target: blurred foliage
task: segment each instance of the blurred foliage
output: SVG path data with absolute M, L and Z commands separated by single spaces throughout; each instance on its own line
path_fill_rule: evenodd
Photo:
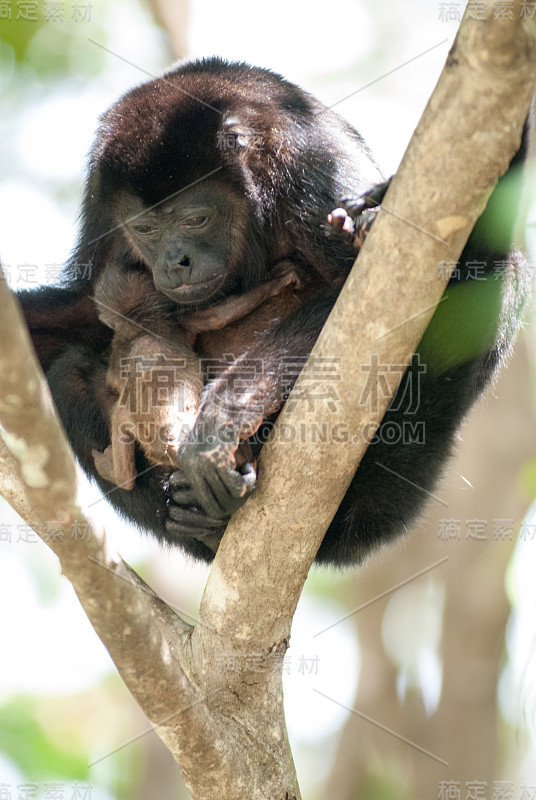
M 448 286 L 420 343 L 419 350 L 422 360 L 434 374 L 441 374 L 457 365 L 465 363 L 489 350 L 493 345 L 500 318 L 502 302 L 502 261 L 497 261 L 495 272 L 487 275 L 479 274 L 480 262 L 475 262 L 473 266 L 475 280 L 465 281 L 461 272 L 461 282 Z M 516 221 L 519 215 L 519 202 L 522 191 L 522 175 L 519 166 L 501 180 L 487 205 L 488 214 L 478 220 L 472 236 L 486 243 L 486 248 L 492 255 L 507 252 L 510 246 L 510 230 L 516 227 Z
M 531 498 L 536 498 L 536 457 L 526 463 L 520 473 L 520 482 L 521 490 Z
M 487 206 L 488 213 L 485 218 L 481 217 L 475 228 L 474 235 L 487 243 L 490 249 L 499 252 L 507 252 L 510 246 L 509 231 L 516 226 L 519 219 L 519 199 L 522 192 L 522 166 L 519 164 L 501 179 Z
M 412 800 L 412 796 L 405 784 L 403 777 L 403 770 L 397 768 L 395 765 L 391 764 L 386 768 L 386 763 L 370 768 L 369 772 L 360 788 L 359 797 L 367 798 L 367 800 Z
M 132 729 L 143 724 L 143 719 L 123 687 L 118 691 L 121 681 L 116 675 L 87 691 L 63 696 L 53 695 L 16 695 L 0 706 L 0 752 L 6 755 L 20 770 L 28 781 L 41 782 L 59 780 L 105 786 L 117 798 L 131 799 L 145 769 L 147 740 L 142 734 L 155 735 L 149 727 L 142 728 L 140 736 L 132 737 Z
M 37 3 L 37 8 L 32 8 L 32 12 L 31 17 L 35 16 L 35 19 L 28 19 L 18 18 L 19 9 L 13 6 L 2 11 L 3 18 L 0 21 L 0 41 L 9 44 L 12 49 L 17 62 L 24 63 L 27 59 L 27 51 L 32 40 L 39 31 L 44 27 L 51 27 L 45 20 L 44 9 L 44 2 Z
M 13 2 L 0 10 L 0 70 L 14 61 L 16 67 L 30 68 L 42 78 L 66 75 L 95 74 L 99 72 L 104 62 L 104 52 L 98 48 L 94 48 L 89 59 L 80 59 L 81 49 L 77 45 L 81 36 L 87 37 L 88 33 L 105 41 L 104 27 L 100 28 L 95 19 L 95 12 L 99 11 L 99 19 L 103 22 L 103 2 L 82 2 L 75 0 L 65 0 L 53 3 L 46 0 L 28 0 L 18 4 Z
M 6 754 L 23 772 L 29 779 L 38 780 L 54 778 L 66 778 L 86 781 L 89 777 L 89 754 L 77 744 L 68 730 L 62 739 L 62 745 L 38 722 L 36 714 L 36 700 L 25 696 L 14 698 L 0 707 L 0 751 Z
M 346 595 L 346 589 L 355 578 L 355 574 L 347 571 L 338 571 L 321 567 L 315 565 L 308 575 L 306 586 L 307 592 L 318 598 L 323 597 L 338 600 L 344 602 Z
M 497 278 L 497 274 L 489 274 L 473 280 L 458 283 L 448 286 L 419 345 L 420 363 L 424 363 L 432 374 L 440 375 L 451 369 L 487 352 L 494 344 L 496 330 L 501 310 L 502 284 Z

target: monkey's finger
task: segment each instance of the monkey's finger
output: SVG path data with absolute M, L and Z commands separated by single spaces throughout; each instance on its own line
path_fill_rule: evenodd
M 358 197 L 348 197 L 341 200 L 341 205 L 346 212 L 354 219 L 355 219 L 367 209 L 373 209 L 380 205 L 390 185 L 392 178 L 390 178 L 386 181 L 378 184 Z
M 229 467 L 221 468 L 215 470 L 217 476 L 225 488 L 226 492 L 237 498 L 244 497 L 254 487 L 256 480 L 256 471 L 252 463 L 241 465 L 240 470 L 233 469 Z
M 197 540 L 198 539 L 215 553 L 216 553 L 223 534 L 209 534 L 203 533 L 203 536 L 196 536 Z
M 193 490 L 188 485 L 183 488 L 172 492 L 171 495 L 173 502 L 180 506 L 190 506 L 195 505 L 197 499 Z
M 225 527 L 225 523 L 222 524 L 222 520 L 213 518 L 207 515 L 198 508 L 183 508 L 171 504 L 168 508 L 168 514 L 171 519 L 176 525 L 180 525 L 191 531 L 198 531 L 204 529 L 209 529 L 212 533 L 216 530 L 223 530 Z
M 239 467 L 238 471 L 241 476 L 246 487 L 250 492 L 255 487 L 257 475 L 255 466 L 252 462 L 247 462 Z
M 201 464 L 196 474 L 192 476 L 192 489 L 195 499 L 195 504 L 201 507 L 204 512 L 211 517 L 220 519 L 229 517 L 238 506 L 235 497 L 231 495 L 223 483 L 219 474 L 221 468 L 217 468 L 210 461 Z
M 348 217 L 346 210 L 342 208 L 337 208 L 327 215 L 327 220 L 334 230 L 339 233 L 343 231 L 345 223 Z
M 252 484 L 252 476 L 249 471 L 244 475 L 232 468 L 226 467 L 215 470 L 213 479 L 210 484 L 217 497 L 222 499 L 224 504 L 228 496 L 231 500 L 245 498 Z M 253 477 L 253 483 L 255 482 Z
M 171 473 L 168 479 L 169 485 L 178 489 L 189 488 L 191 484 L 182 471 L 176 470 Z
M 191 537 L 201 542 L 215 553 L 225 529 L 225 523 L 220 520 L 214 520 L 208 517 L 197 509 L 185 509 L 169 506 L 169 518 L 166 520 L 165 525 L 167 531 L 177 536 L 186 536 Z
M 210 463 L 204 474 L 205 482 L 205 491 L 199 499 L 200 504 L 209 514 L 225 517 L 229 516 L 241 506 L 255 486 L 256 474 L 253 465 L 244 465 L 244 474 L 230 468 L 217 468 Z
M 193 499 L 191 504 L 200 507 L 203 513 L 213 518 L 220 519 L 230 516 L 225 510 L 225 503 L 221 502 L 216 493 L 212 490 L 211 485 L 215 480 L 214 472 L 210 462 L 201 462 L 197 467 L 196 472 L 192 471 L 190 475 L 190 486 L 183 486 L 178 490 L 180 493 L 190 491 Z
M 328 215 L 327 220 L 333 231 L 336 235 L 344 241 L 351 243 L 355 226 L 352 218 L 343 208 L 337 208 Z
M 171 520 L 167 520 L 165 526 L 167 531 L 177 537 L 186 537 L 194 539 L 202 543 L 214 553 L 216 553 L 223 534 L 223 530 L 221 533 L 217 532 L 212 533 L 201 529 L 190 529 L 179 524 Z
M 199 506 L 210 516 L 217 518 L 228 518 L 234 509 L 231 499 L 228 492 L 219 477 L 218 470 L 214 468 L 212 464 L 206 464 L 204 469 L 202 478 L 196 482 L 194 487 L 196 499 Z

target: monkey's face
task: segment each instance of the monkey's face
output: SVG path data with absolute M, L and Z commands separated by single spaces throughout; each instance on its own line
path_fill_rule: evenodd
M 149 208 L 145 207 L 139 197 L 127 192 L 121 192 L 116 201 L 117 215 L 130 250 L 150 268 L 156 288 L 179 304 L 202 304 L 221 291 L 227 278 L 232 278 L 233 267 L 242 256 L 246 213 L 243 201 L 227 187 L 211 182 L 202 182 L 175 195 Z

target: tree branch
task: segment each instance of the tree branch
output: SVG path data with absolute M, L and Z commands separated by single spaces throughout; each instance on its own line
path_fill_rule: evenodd
M 381 407 L 373 409 L 357 402 L 364 394 L 369 373 L 361 369 L 375 356 L 381 364 L 407 365 L 435 310 L 449 277 L 438 268 L 443 262 L 455 264 L 500 175 L 504 173 L 519 144 L 536 77 L 536 24 L 521 21 L 519 3 L 514 3 L 513 19 L 495 20 L 491 1 L 487 22 L 473 21 L 466 12 L 445 66 L 357 261 L 313 350 L 311 358 L 339 360 L 338 405 L 336 413 L 329 402 L 316 401 L 314 411 L 308 411 L 307 378 L 298 380 L 289 402 L 278 418 L 274 440 L 263 448 L 258 488 L 247 504 L 234 515 L 222 541 L 203 598 L 200 620 L 232 637 L 244 628 L 261 647 L 283 640 L 312 560 L 391 398 L 383 397 Z M 291 452 L 276 432 L 285 424 L 295 430 L 314 423 L 333 431 L 343 421 L 349 432 L 348 441 L 304 442 L 293 440 Z M 388 373 L 393 395 L 403 372 Z M 233 577 L 222 605 L 222 575 Z M 256 598 L 254 603 L 244 603 L 245 596 Z

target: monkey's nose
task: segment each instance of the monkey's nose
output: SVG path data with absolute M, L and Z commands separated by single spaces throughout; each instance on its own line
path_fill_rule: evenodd
M 190 259 L 186 254 L 179 259 L 175 258 L 170 258 L 166 259 L 166 270 L 169 277 L 175 280 L 180 277 L 181 283 L 188 283 L 190 279 L 191 267 Z

